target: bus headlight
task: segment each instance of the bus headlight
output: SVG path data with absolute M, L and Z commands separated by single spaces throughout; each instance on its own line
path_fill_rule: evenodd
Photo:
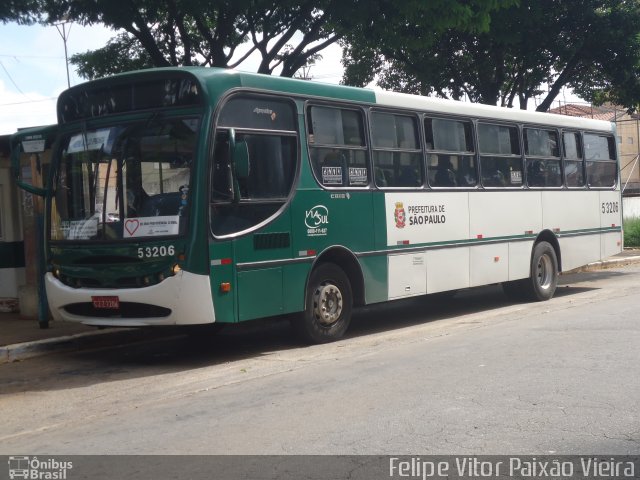
M 179 264 L 175 264 L 172 268 L 171 270 L 173 275 L 175 275 L 177 274 L 182 270 Z

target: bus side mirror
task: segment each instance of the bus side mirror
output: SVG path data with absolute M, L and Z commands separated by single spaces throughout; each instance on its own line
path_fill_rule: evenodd
M 46 193 L 46 189 L 35 185 L 35 176 L 30 166 L 21 166 L 20 162 L 21 156 L 21 149 L 20 142 L 15 143 L 11 141 L 11 167 L 12 175 L 18 187 L 32 194 L 45 197 Z M 41 163 L 39 153 L 34 153 L 35 166 L 37 175 L 41 173 Z
M 57 127 L 42 127 L 22 130 L 13 135 L 10 142 L 11 152 L 11 165 L 12 175 L 18 187 L 32 194 L 45 197 L 47 193 L 47 185 L 53 140 L 57 131 Z

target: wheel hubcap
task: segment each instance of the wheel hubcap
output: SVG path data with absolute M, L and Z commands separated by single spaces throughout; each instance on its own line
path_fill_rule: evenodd
M 536 273 L 537 283 L 541 289 L 547 289 L 551 286 L 553 279 L 553 263 L 549 255 L 545 255 L 547 254 L 541 256 L 537 264 Z
M 315 291 L 313 300 L 314 306 L 314 314 L 321 324 L 327 326 L 337 322 L 341 315 L 343 308 L 343 297 L 338 287 L 330 283 L 321 284 Z

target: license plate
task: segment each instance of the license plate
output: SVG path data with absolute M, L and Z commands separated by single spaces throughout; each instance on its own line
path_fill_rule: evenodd
M 120 307 L 119 300 L 119 296 L 92 296 L 92 300 L 94 308 L 99 309 L 119 309 Z

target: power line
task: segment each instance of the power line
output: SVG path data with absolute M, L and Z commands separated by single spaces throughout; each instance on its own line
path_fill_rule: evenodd
M 18 91 L 23 95 L 25 95 L 13 79 L 6 68 L 5 67 L 1 60 L 0 63 L 0 65 L 8 77 L 9 79 Z
M 20 58 L 27 58 L 48 59 L 56 59 L 58 60 L 64 57 L 60 56 L 56 56 L 34 55 L 25 55 L 19 54 L 21 55 L 11 54 L 0 54 L 0 57 L 19 59 Z
M 36 100 L 32 100 L 19 102 L 0 104 L 0 106 L 8 106 L 25 104 L 43 102 L 55 100 L 58 98 L 56 97 L 48 97 L 48 98 Z

